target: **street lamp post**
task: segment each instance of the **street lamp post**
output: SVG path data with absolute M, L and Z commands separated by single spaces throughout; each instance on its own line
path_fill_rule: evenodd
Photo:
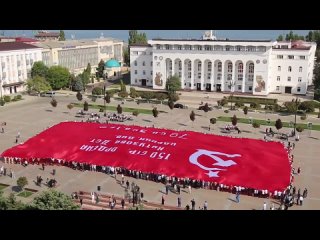
M 231 110 L 233 110 L 233 103 L 232 98 L 233 100 L 234 89 L 235 81 L 233 80 L 231 80 L 229 84 L 231 95 L 230 93 L 231 106 Z
M 293 136 L 295 136 L 296 132 L 296 120 L 297 114 L 298 106 L 300 102 L 300 101 L 297 96 L 296 99 L 292 99 L 292 101 L 295 105 L 295 114 L 294 129 Z

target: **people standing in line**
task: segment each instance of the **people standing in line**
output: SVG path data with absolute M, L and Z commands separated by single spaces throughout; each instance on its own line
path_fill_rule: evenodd
M 303 192 L 303 198 L 306 198 L 308 193 L 307 188 L 305 188 Z

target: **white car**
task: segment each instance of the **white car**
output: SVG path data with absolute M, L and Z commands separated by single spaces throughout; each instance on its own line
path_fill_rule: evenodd
M 55 96 L 55 92 L 53 91 L 48 91 L 50 92 L 41 93 L 41 96 L 44 97 L 54 97 Z

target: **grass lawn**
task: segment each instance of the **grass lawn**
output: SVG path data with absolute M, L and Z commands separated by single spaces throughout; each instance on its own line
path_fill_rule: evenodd
M 140 115 L 141 114 L 153 114 L 152 111 L 152 109 L 144 109 L 134 108 L 126 107 L 122 107 L 123 112 L 131 112 L 138 111 Z M 98 109 L 103 108 L 103 105 L 89 104 L 89 110 L 92 109 Z M 106 110 L 113 111 L 117 112 L 117 107 L 115 106 L 106 106 Z M 75 107 L 79 107 L 83 108 L 83 104 L 77 103 L 73 103 Z M 162 111 L 158 111 L 161 113 L 166 113 L 168 112 Z
M 251 120 L 254 122 L 256 122 L 260 124 L 261 125 L 271 126 L 275 126 L 275 121 L 271 121 L 269 125 L 266 120 L 254 119 Z M 231 117 L 230 117 L 221 116 L 217 118 L 218 121 L 231 122 Z M 238 118 L 238 123 L 250 124 L 249 122 L 249 118 Z M 320 131 L 320 125 L 317 125 L 313 124 L 312 129 L 313 130 Z M 305 129 L 307 129 L 307 124 L 298 123 L 297 126 L 301 126 Z M 283 122 L 282 121 L 283 127 L 291 127 L 288 122 Z
M 29 191 L 28 191 L 24 191 L 20 193 L 16 196 L 25 197 L 26 198 L 32 195 L 34 193 Z
M 0 184 L 0 191 L 6 188 L 7 186 L 8 188 L 8 186 Z

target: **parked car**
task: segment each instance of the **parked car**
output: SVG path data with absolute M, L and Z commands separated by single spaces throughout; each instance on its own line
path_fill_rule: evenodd
M 174 108 L 178 108 L 183 109 L 185 107 L 181 104 L 179 103 L 175 103 L 177 104 L 174 104 Z
M 55 96 L 55 92 L 53 91 L 48 91 L 50 92 L 41 93 L 40 96 L 45 97 L 54 97 Z
M 203 106 L 199 106 L 198 110 L 204 110 L 204 104 Z M 212 111 L 214 109 L 212 108 L 214 107 L 210 106 L 208 107 L 209 111 Z

